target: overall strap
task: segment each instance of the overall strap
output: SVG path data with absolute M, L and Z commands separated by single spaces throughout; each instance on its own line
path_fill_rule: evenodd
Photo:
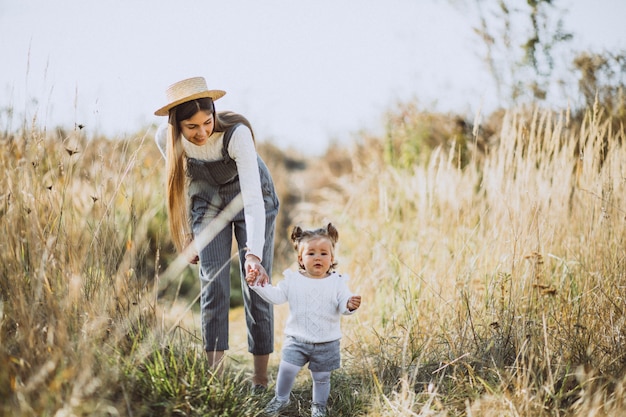
M 237 127 L 243 124 L 241 123 L 237 123 L 228 129 L 224 132 L 223 141 L 222 153 L 223 159 L 224 164 L 229 164 L 232 160 L 228 152 L 228 148 L 232 135 Z

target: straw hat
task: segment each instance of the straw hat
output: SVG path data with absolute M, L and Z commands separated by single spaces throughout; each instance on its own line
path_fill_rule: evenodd
M 157 110 L 154 114 L 158 116 L 167 116 L 170 109 L 182 103 L 200 98 L 212 98 L 214 101 L 224 96 L 227 92 L 220 90 L 208 90 L 206 82 L 203 77 L 195 77 L 180 81 L 169 86 L 166 91 L 166 97 L 169 103 L 165 106 Z

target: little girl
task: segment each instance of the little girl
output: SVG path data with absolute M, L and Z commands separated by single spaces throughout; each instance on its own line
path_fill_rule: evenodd
M 277 379 L 275 395 L 263 410 L 266 415 L 277 415 L 288 407 L 290 401 L 289 396 L 297 375 L 301 368 L 308 362 L 313 381 L 313 401 L 311 407 L 311 417 L 326 417 L 326 405 L 330 392 L 330 379 L 331 371 L 340 367 L 340 341 L 341 337 L 340 318 L 342 314 L 350 314 L 360 307 L 361 296 L 352 294 L 347 285 L 348 277 L 334 271 L 336 264 L 334 254 L 335 245 L 338 239 L 337 229 L 330 223 L 326 227 L 314 230 L 303 230 L 298 226 L 293 229 L 291 239 L 298 255 L 299 271 L 286 270 L 282 281 L 276 286 L 257 282 L 258 273 L 254 270 L 248 272 L 246 279 L 251 288 L 269 303 L 276 304 L 289 303 L 290 312 L 284 332 L 285 338 Z

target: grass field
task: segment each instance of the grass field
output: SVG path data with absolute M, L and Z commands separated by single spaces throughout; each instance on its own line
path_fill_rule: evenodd
M 331 220 L 339 229 L 338 269 L 351 277 L 351 288 L 364 297 L 358 314 L 343 319 L 343 367 L 333 374 L 329 412 L 335 416 L 618 416 L 626 414 L 626 155 L 624 131 L 595 107 L 574 122 L 568 114 L 538 109 L 509 110 L 488 128 L 476 124 L 464 130 L 446 116 L 425 114 L 407 105 L 390 114 L 385 137 L 360 136 L 354 143 L 337 147 L 320 159 L 289 155 L 264 143 L 258 147 L 272 171 L 283 203 L 279 224 L 275 280 L 293 259 L 286 238 L 289 225 L 315 226 Z M 252 361 L 246 353 L 241 307 L 232 309 L 233 330 L 226 374 L 221 379 L 207 370 L 199 339 L 196 272 L 187 266 L 172 274 L 175 256 L 168 239 L 164 204 L 163 163 L 148 130 L 127 139 L 87 138 L 83 130 L 47 130 L 33 123 L 17 133 L 5 133 L 0 139 L 0 160 L 4 168 L 0 196 L 0 414 L 8 416 L 256 416 L 272 393 L 256 397 L 247 390 Z M 288 415 L 309 415 L 310 381 L 305 370 L 299 376 Z M 277 307 L 276 352 L 271 358 L 272 378 L 278 362 L 286 308 Z

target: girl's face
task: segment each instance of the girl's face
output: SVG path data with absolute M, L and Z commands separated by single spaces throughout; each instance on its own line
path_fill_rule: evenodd
M 300 265 L 303 265 L 307 275 L 313 278 L 321 278 L 326 277 L 334 261 L 334 257 L 331 243 L 329 239 L 324 237 L 319 237 L 303 242 L 302 245 L 302 250 L 298 258 Z
M 202 110 L 200 110 L 191 117 L 180 122 L 180 129 L 183 136 L 189 141 L 198 146 L 204 145 L 213 132 L 214 128 L 214 118 L 212 113 Z

